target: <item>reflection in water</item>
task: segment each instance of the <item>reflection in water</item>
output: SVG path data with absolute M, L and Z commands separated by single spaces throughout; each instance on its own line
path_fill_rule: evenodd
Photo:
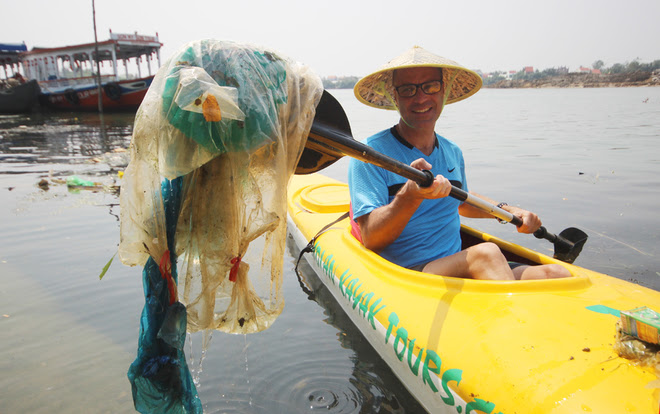
M 356 352 L 351 359 L 354 364 L 349 390 L 337 390 L 332 388 L 332 384 L 321 381 L 317 390 L 312 384 L 298 393 L 300 399 L 308 398 L 312 408 L 335 413 L 355 412 L 374 413 L 421 413 L 425 411 L 400 382 L 339 305 L 308 263 L 303 258 L 299 264 L 298 280 L 301 288 L 308 298 L 323 308 L 324 314 L 328 316 L 324 321 L 338 330 L 337 337 L 342 347 Z M 287 243 L 292 257 L 298 257 L 299 251 L 290 237 Z
M 103 155 L 119 148 L 124 149 L 129 146 L 133 128 L 133 114 L 121 113 L 105 115 L 105 133 L 101 127 L 101 122 L 97 114 L 77 113 L 66 113 L 50 114 L 46 113 L 27 116 L 0 116 L 0 162 L 14 164 L 80 163 Z

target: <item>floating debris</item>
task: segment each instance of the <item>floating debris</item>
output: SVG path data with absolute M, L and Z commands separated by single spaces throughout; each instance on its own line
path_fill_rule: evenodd
M 49 184 L 48 180 L 44 179 L 41 179 L 38 184 L 38 185 L 41 189 L 45 191 L 49 190 Z

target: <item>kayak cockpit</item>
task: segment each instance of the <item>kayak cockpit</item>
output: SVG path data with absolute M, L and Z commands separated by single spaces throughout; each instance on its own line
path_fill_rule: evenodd
M 318 239 L 334 238 L 339 235 L 333 235 L 337 230 L 341 231 L 340 240 L 336 240 L 350 249 L 352 257 L 379 274 L 383 274 L 387 277 L 401 278 L 402 283 L 438 284 L 444 289 L 451 287 L 462 289 L 507 292 L 514 292 L 548 290 L 549 291 L 583 289 L 591 284 L 586 270 L 561 261 L 464 225 L 460 226 L 464 248 L 486 241 L 498 244 L 508 261 L 531 265 L 540 264 L 559 264 L 567 268 L 573 277 L 558 279 L 519 281 L 484 281 L 426 274 L 401 267 L 384 259 L 374 252 L 364 247 L 351 233 L 351 226 L 348 218 L 333 223 L 350 209 L 350 198 L 347 184 L 316 175 L 311 176 L 296 176 L 297 180 L 317 178 L 315 182 L 300 186 L 290 196 L 290 203 L 295 204 L 290 212 L 295 221 L 300 214 L 300 219 L 309 220 L 308 224 L 302 227 L 315 232 L 304 235 L 309 242 L 323 228 L 330 225 Z

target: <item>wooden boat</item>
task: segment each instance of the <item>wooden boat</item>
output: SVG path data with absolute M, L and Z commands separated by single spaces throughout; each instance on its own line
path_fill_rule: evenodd
M 20 54 L 28 50 L 25 44 L 9 44 L 5 43 L 0 45 L 0 64 L 3 70 L 4 78 L 0 78 L 0 113 L 21 113 L 30 112 L 38 108 L 38 99 L 40 90 L 37 81 L 26 81 L 20 72 Z
M 76 86 L 57 89 L 51 88 L 41 94 L 41 103 L 47 107 L 59 110 L 82 111 L 98 111 L 98 88 L 94 83 L 94 79 L 88 79 L 86 85 L 82 84 Z M 101 90 L 102 96 L 102 106 L 104 111 L 132 111 L 137 110 L 153 80 L 153 76 L 145 78 L 104 83 Z M 78 80 L 82 82 L 83 78 Z
M 160 43 L 157 36 L 147 36 L 135 34 L 118 34 L 110 32 L 110 39 L 106 41 L 53 48 L 36 48 L 21 54 L 21 63 L 28 78 L 37 80 L 41 88 L 41 104 L 52 109 L 79 111 L 98 111 L 99 78 L 100 78 L 103 110 L 136 110 L 142 101 L 153 79 L 151 64 L 155 60 L 160 67 Z M 142 76 L 143 59 L 146 63 L 147 75 Z M 101 77 L 97 76 L 97 61 L 101 68 Z M 121 77 L 119 65 L 123 65 L 124 73 Z
M 34 111 L 39 107 L 39 97 L 40 89 L 38 84 L 35 80 L 31 80 L 24 83 L 20 83 L 14 86 L 9 86 L 5 88 L 0 88 L 0 113 L 26 113 Z
M 464 245 L 485 241 L 496 242 L 510 259 L 525 263 L 560 263 L 571 272 L 572 278 L 526 281 L 481 281 L 430 275 L 398 267 L 365 248 L 351 235 L 349 219 L 343 219 L 315 238 L 311 254 L 305 256 L 322 280 L 365 337 L 411 392 L 429 412 L 437 413 L 658 413 L 660 406 L 660 384 L 658 368 L 622 357 L 616 352 L 618 312 L 644 306 L 659 309 L 660 293 L 613 277 L 566 263 L 464 226 L 462 230 Z M 301 250 L 325 226 L 331 223 L 349 209 L 348 185 L 317 174 L 293 176 L 288 189 L 288 229 Z

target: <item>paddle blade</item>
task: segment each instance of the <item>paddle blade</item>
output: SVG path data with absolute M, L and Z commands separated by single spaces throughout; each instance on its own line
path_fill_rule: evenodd
M 336 99 L 325 89 L 316 110 L 316 114 L 313 123 L 312 130 L 316 130 L 322 126 L 352 138 L 349 121 L 342 107 Z M 344 156 L 336 152 L 327 151 L 317 147 L 312 147 L 308 141 L 297 165 L 295 174 L 310 174 L 321 170 L 331 165 Z
M 581 252 L 583 247 L 587 240 L 588 236 L 586 233 L 579 229 L 571 227 L 562 231 L 557 237 L 557 239 L 554 243 L 555 249 L 554 258 L 561 260 L 568 263 L 573 263 Z
M 335 163 L 340 157 L 339 157 L 310 148 L 306 146 L 304 149 L 296 168 L 295 173 L 300 175 L 313 173 L 321 170 Z

